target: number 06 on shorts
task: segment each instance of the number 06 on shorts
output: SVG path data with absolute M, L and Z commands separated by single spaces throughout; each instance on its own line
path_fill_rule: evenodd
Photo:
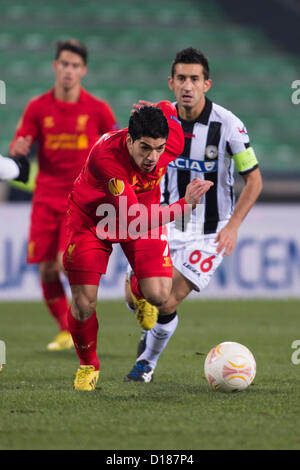
M 214 241 L 214 238 L 207 238 L 192 244 L 188 244 L 182 249 L 171 249 L 170 253 L 173 262 L 173 266 L 187 279 L 193 284 L 196 291 L 202 291 L 208 284 L 211 278 L 223 259 L 223 255 L 216 252 L 217 245 Z

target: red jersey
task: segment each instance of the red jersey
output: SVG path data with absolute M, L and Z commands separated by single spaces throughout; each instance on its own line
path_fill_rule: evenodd
M 69 200 L 68 223 L 71 229 L 81 224 L 87 226 L 93 231 L 99 228 L 99 221 L 105 218 L 105 209 L 108 203 L 116 209 L 116 231 L 114 235 L 106 235 L 105 238 L 113 242 L 123 241 L 128 238 L 127 230 L 136 215 L 136 211 L 130 215 L 130 207 L 137 207 L 141 204 L 150 209 L 153 204 L 160 204 L 160 181 L 166 171 L 169 162 L 182 153 L 184 142 L 184 137 L 181 125 L 177 118 L 177 112 L 175 107 L 166 100 L 155 105 L 162 109 L 168 121 L 169 129 L 169 134 L 164 152 L 160 157 L 154 170 L 149 173 L 141 170 L 135 163 L 129 154 L 126 143 L 127 129 L 108 133 L 103 136 L 92 149 L 88 159 L 74 185 Z M 148 221 L 148 227 L 155 228 L 151 222 L 151 211 L 148 210 L 147 214 L 142 214 Z M 185 202 L 184 197 L 177 206 L 180 206 L 180 215 L 182 215 Z M 118 229 L 120 220 L 127 233 L 121 234 Z M 156 226 L 161 225 L 161 217 L 159 222 Z M 172 219 L 179 216 L 174 214 Z
M 38 144 L 38 157 L 39 171 L 37 177 L 34 198 L 35 202 L 45 202 L 51 205 L 55 205 L 59 210 L 66 211 L 67 203 L 67 197 L 71 190 L 74 182 L 83 166 L 91 149 L 100 136 L 107 132 L 118 128 L 114 114 L 109 105 L 104 101 L 100 100 L 81 88 L 79 98 L 76 103 L 70 103 L 58 100 L 54 96 L 54 90 L 32 99 L 27 106 L 19 123 L 12 145 L 17 137 L 30 135 Z

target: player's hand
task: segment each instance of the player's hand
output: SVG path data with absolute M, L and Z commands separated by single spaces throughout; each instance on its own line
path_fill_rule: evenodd
M 218 245 L 216 250 L 218 254 L 222 252 L 222 250 L 224 255 L 231 255 L 235 247 L 237 239 L 237 228 L 231 224 L 230 225 L 230 221 L 217 235 L 215 241 Z
M 14 143 L 10 151 L 11 156 L 14 157 L 22 157 L 27 156 L 30 150 L 30 147 L 32 143 L 32 138 L 29 134 L 25 137 L 18 137 Z
M 199 178 L 195 178 L 188 184 L 186 188 L 185 199 L 187 204 L 191 204 L 193 209 L 195 208 L 197 204 L 199 204 L 202 197 L 213 185 L 213 182 L 207 180 L 203 180 Z
M 138 103 L 133 104 L 132 111 L 131 109 L 131 113 L 132 115 L 135 111 L 140 109 L 141 107 L 146 106 L 153 106 L 154 103 L 153 103 L 149 101 L 143 100 L 139 100 Z

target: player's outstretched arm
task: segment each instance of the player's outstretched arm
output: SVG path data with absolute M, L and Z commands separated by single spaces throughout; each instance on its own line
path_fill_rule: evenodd
M 10 148 L 10 153 L 12 157 L 24 157 L 28 155 L 30 151 L 30 147 L 32 143 L 32 137 L 29 135 L 25 137 L 20 136 L 15 139 L 12 144 Z
M 207 180 L 203 180 L 199 178 L 195 178 L 187 185 L 186 189 L 185 198 L 186 203 L 191 205 L 193 210 L 195 208 L 197 204 L 199 204 L 201 199 L 206 192 L 213 186 L 213 182 Z
M 30 151 L 30 147 L 37 137 L 39 132 L 39 123 L 40 119 L 39 115 L 40 105 L 38 99 L 34 98 L 28 104 L 20 119 L 16 129 L 14 137 L 9 147 L 10 156 L 15 157 L 23 157 L 28 155 Z
M 129 183 L 125 181 L 113 178 L 103 184 L 108 188 L 107 194 L 108 199 L 117 210 L 117 211 L 123 231 L 130 235 L 136 236 L 136 226 L 139 225 L 139 234 L 144 233 L 184 216 L 192 210 L 199 204 L 202 197 L 210 188 L 214 184 L 210 181 L 207 181 L 196 178 L 187 185 L 185 196 L 172 204 L 165 206 L 160 206 L 160 204 L 152 204 L 149 208 L 139 204 L 137 197 Z M 98 225 L 98 231 L 102 234 L 102 226 L 100 222 Z M 138 219 L 138 224 L 136 224 L 137 214 L 139 214 Z

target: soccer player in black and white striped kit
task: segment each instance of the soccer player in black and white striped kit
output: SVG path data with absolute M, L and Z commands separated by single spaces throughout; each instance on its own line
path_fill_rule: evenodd
M 158 320 L 155 326 L 143 334 L 139 344 L 137 361 L 130 373 L 125 377 L 125 381 L 139 381 L 150 382 L 159 357 L 176 329 L 178 321 L 176 308 L 193 290 L 201 292 L 207 285 L 225 255 L 230 255 L 235 248 L 239 227 L 258 197 L 262 189 L 262 179 L 255 153 L 251 146 L 246 128 L 242 121 L 231 112 L 209 100 L 206 95 L 213 83 L 210 78 L 208 59 L 199 51 L 191 47 L 178 52 L 172 65 L 171 76 L 168 80 L 169 88 L 174 92 L 178 113 L 185 135 L 185 145 L 183 154 L 171 163 L 161 183 L 163 202 L 170 204 L 184 195 L 186 186 L 193 178 L 198 177 L 213 181 L 214 185 L 203 198 L 198 208 L 193 211 L 188 219 L 169 223 L 169 238 L 170 252 L 173 264 L 173 287 L 168 301 L 159 308 Z M 234 200 L 233 182 L 234 165 L 241 175 L 245 183 L 236 205 Z M 126 302 L 130 305 L 130 296 L 126 285 Z M 137 106 L 151 104 L 141 100 Z

